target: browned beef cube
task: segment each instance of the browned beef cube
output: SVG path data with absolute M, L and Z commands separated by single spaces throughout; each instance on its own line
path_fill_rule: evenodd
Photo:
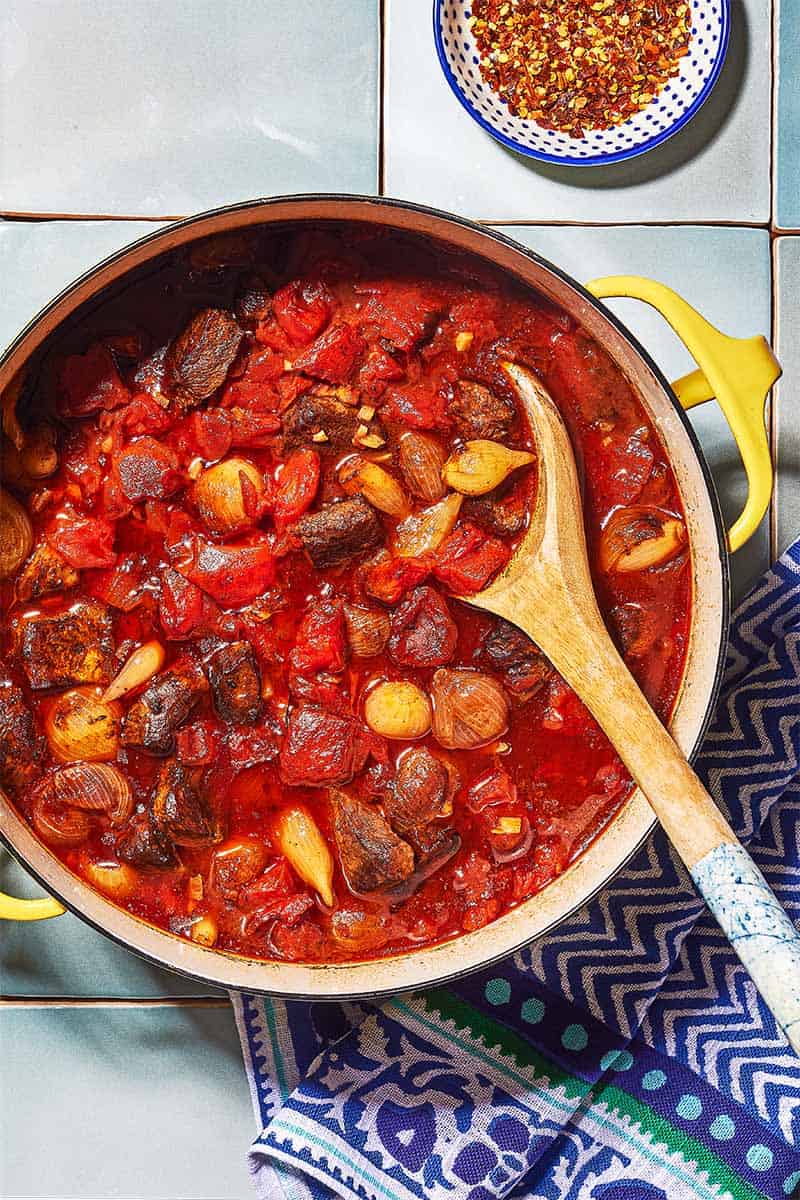
M 458 382 L 456 395 L 449 405 L 448 412 L 455 423 L 459 434 L 466 439 L 484 439 L 504 441 L 510 434 L 516 413 L 513 402 L 498 395 L 482 385 L 464 380 Z
M 176 730 L 189 716 L 205 690 L 205 680 L 200 669 L 187 662 L 180 667 L 156 676 L 129 710 L 123 722 L 121 740 L 125 746 L 157 756 L 166 756 L 174 751 Z
M 333 396 L 314 393 L 307 393 L 299 398 L 287 411 L 282 418 L 284 449 L 288 451 L 303 445 L 311 445 L 314 434 L 325 433 L 327 441 L 314 444 L 317 449 L 330 449 L 337 452 L 353 447 L 353 437 L 361 423 L 357 407 L 345 403 Z
M 241 641 L 221 646 L 211 657 L 206 668 L 215 708 L 221 719 L 227 722 L 241 724 L 253 724 L 261 713 L 261 678 L 254 651 L 249 641 Z
M 75 587 L 79 579 L 79 572 L 58 552 L 44 540 L 35 549 L 21 570 L 16 583 L 16 593 L 18 600 L 25 602 Z
M 517 504 L 512 501 L 502 501 L 491 493 L 480 497 L 470 498 L 462 505 L 462 516 L 479 525 L 484 529 L 503 538 L 518 536 L 524 530 L 526 522 L 526 513 L 522 504 Z
M 32 688 L 45 688 L 75 684 L 96 684 L 108 682 L 113 664 L 114 647 L 111 618 L 106 606 L 93 599 L 76 601 L 68 610 L 55 614 L 37 614 L 19 618 L 16 629 L 16 647 Z
M 414 747 L 403 754 L 399 761 L 396 775 L 391 787 L 384 800 L 384 808 L 393 827 L 402 834 L 411 833 L 452 812 L 452 798 L 457 782 L 455 772 L 451 773 L 447 765 L 437 758 L 426 747 Z
M 237 317 L 240 323 L 246 326 L 253 326 L 270 316 L 272 309 L 272 301 L 271 290 L 266 282 L 261 276 L 253 274 L 243 278 L 235 305 Z
M 169 759 L 161 768 L 151 803 L 154 830 L 163 839 L 175 845 L 188 846 L 208 845 L 220 839 L 210 808 L 191 778 L 190 772 L 174 759 Z
M 44 752 L 44 739 L 37 733 L 33 715 L 26 704 L 21 689 L 13 683 L 0 663 L 0 785 L 16 796 L 28 789 L 41 773 L 41 762 Z
M 152 817 L 149 813 L 136 816 L 133 822 L 118 839 L 116 845 L 116 852 L 119 858 L 137 867 L 146 867 L 165 868 L 175 864 L 175 856 L 169 842 L 154 827 Z
M 228 371 L 236 356 L 244 333 L 231 313 L 220 309 L 208 308 L 197 313 L 182 332 L 168 348 L 164 362 L 164 391 L 173 398 L 181 410 L 191 409 L 210 397 L 225 381 Z
M 495 625 L 484 640 L 483 649 L 494 667 L 503 673 L 506 688 L 521 700 L 526 701 L 536 694 L 553 673 L 551 665 L 527 636 L 513 624 L 498 618 Z
M 364 765 L 370 750 L 369 736 L 363 726 L 352 716 L 332 714 L 315 705 L 307 704 L 294 711 L 289 721 L 286 737 L 280 752 L 280 772 L 282 781 L 287 785 L 316 787 L 349 782 Z
M 333 792 L 332 797 L 334 816 L 333 827 L 343 873 L 350 888 L 356 893 L 370 892 L 380 888 L 393 886 L 408 878 L 414 870 L 414 853 L 412 847 L 397 835 L 377 809 L 362 801 L 340 792 Z
M 307 514 L 300 518 L 293 527 L 294 534 L 299 537 L 314 566 L 323 569 L 339 565 L 375 548 L 383 542 L 384 531 L 377 513 L 360 495 L 346 500 L 325 505 L 319 512 Z

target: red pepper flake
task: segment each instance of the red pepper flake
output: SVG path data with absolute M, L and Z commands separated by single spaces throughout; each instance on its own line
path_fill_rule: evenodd
M 537 122 L 540 126 L 582 138 L 586 129 L 605 129 L 620 124 L 646 107 L 680 69 L 680 60 L 687 54 L 691 35 L 691 10 L 687 0 L 473 0 L 470 22 L 479 53 L 481 76 L 516 117 Z

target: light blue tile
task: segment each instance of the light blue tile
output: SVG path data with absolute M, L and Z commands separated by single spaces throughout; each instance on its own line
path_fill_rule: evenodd
M 25 222 L 0 220 L 0 277 L 4 281 L 0 293 L 0 351 L 6 347 L 32 317 L 67 284 L 116 250 L 158 228 L 159 224 L 154 222 L 92 221 L 65 221 Z
M 673 287 L 723 331 L 736 337 L 770 333 L 771 291 L 769 236 L 766 231 L 740 228 L 686 226 L 673 228 L 618 227 L 600 228 L 513 226 L 502 231 L 528 245 L 583 282 L 606 275 L 625 273 L 649 276 Z M 746 482 L 736 447 L 720 410 L 712 403 L 692 410 L 691 416 L 722 499 L 726 521 L 730 524 L 740 512 L 746 496 Z M 677 378 L 694 367 L 687 350 L 660 316 L 647 306 L 633 300 L 613 300 L 607 302 L 643 343 L 669 378 Z M 756 536 L 731 559 L 735 594 L 739 596 L 769 562 L 769 530 L 766 518 Z
M 10 212 L 174 216 L 263 195 L 309 190 L 374 191 L 377 180 L 377 90 L 379 11 L 377 0 L 352 0 L 331 6 L 315 0 L 245 0 L 221 4 L 214 0 L 162 4 L 156 0 L 7 0 L 0 10 L 0 208 Z
M 779 553 L 800 536 L 800 408 L 797 403 L 800 392 L 800 344 L 797 333 L 800 299 L 800 236 L 784 236 L 775 241 L 777 352 L 785 372 L 778 384 L 775 403 L 774 424 L 778 477 L 775 509 L 776 549 Z
M 171 1008 L 115 1008 L 91 1006 L 0 1010 L 0 1052 L 3 1064 L 3 1084 L 0 1088 L 0 1195 L 17 1200 L 41 1200 L 45 1197 L 74 1200 L 243 1200 L 251 1194 L 245 1155 L 254 1134 L 253 1116 L 231 1009 Z
M 3 922 L 0 932 L 0 994 L 4 997 L 72 997 L 143 998 L 223 996 L 219 990 L 157 967 L 122 948 L 67 912 L 61 917 L 39 922 Z M 0 849 L 0 890 L 16 896 L 32 897 L 45 894 L 6 852 Z
M 775 145 L 775 221 L 779 228 L 800 229 L 800 4 L 795 0 L 778 0 L 776 27 L 778 31 L 776 128 Z
M 508 151 L 480 129 L 451 93 L 435 55 L 429 0 L 389 0 L 385 87 L 385 173 L 387 193 L 424 202 L 482 220 L 613 222 L 722 220 L 736 222 L 766 222 L 770 213 L 771 0 L 732 0 L 732 37 L 728 58 L 713 94 L 689 125 L 662 146 L 641 157 L 609 167 L 561 167 L 535 162 Z

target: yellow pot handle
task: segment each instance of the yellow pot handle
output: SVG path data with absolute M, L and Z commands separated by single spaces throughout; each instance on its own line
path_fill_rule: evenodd
M 52 897 L 44 897 L 36 899 L 18 899 L 0 892 L 0 920 L 13 920 L 30 921 L 46 919 L 59 916 L 65 912 L 64 907 Z
M 781 367 L 763 336 L 739 339 L 721 333 L 679 295 L 667 286 L 646 278 L 622 275 L 593 280 L 586 285 L 588 291 L 597 298 L 626 297 L 643 300 L 660 312 L 687 347 L 700 368 L 676 381 L 671 387 L 685 410 L 715 397 L 726 418 L 741 455 L 748 482 L 748 494 L 744 509 L 727 534 L 729 549 L 734 551 L 743 545 L 756 530 L 769 506 L 773 483 L 773 468 L 764 415 L 766 400 L 771 388 L 781 373 Z

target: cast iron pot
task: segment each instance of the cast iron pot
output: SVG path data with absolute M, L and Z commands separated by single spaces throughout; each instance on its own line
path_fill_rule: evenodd
M 106 289 L 116 291 L 128 276 L 166 253 L 213 235 L 267 226 L 347 220 L 417 233 L 459 250 L 468 251 L 509 272 L 566 310 L 612 357 L 633 386 L 663 439 L 677 480 L 688 524 L 693 585 L 692 623 L 685 671 L 672 722 L 673 735 L 688 755 L 697 748 L 716 700 L 725 651 L 728 616 L 728 552 L 742 544 L 758 525 L 768 505 L 771 488 L 771 462 L 764 424 L 764 399 L 780 371 L 763 337 L 735 341 L 719 333 L 674 292 L 650 280 L 617 276 L 583 286 L 545 260 L 501 234 L 443 212 L 399 201 L 342 195 L 309 195 L 265 199 L 211 211 L 159 230 L 111 256 L 66 288 L 25 328 L 0 361 L 0 393 L 17 389 L 31 360 L 39 357 L 80 310 L 95 309 Z M 434 984 L 490 964 L 553 928 L 612 878 L 653 828 L 654 816 L 638 790 L 604 831 L 566 871 L 540 893 L 486 927 L 440 945 L 381 960 L 346 964 L 303 964 L 260 961 L 201 946 L 165 932 L 123 910 L 71 873 L 46 847 L 0 792 L 0 835 L 10 850 L 53 897 L 29 901 L 0 896 L 0 918 L 39 919 L 59 915 L 65 906 L 100 931 L 148 959 L 211 984 L 291 997 L 341 998 L 375 996 Z M 739 446 L 750 486 L 746 507 L 728 535 L 724 532 L 713 484 L 683 409 L 716 396 Z M 701 369 L 670 386 L 644 349 L 598 298 L 621 295 L 636 297 L 656 306 L 684 340 Z

